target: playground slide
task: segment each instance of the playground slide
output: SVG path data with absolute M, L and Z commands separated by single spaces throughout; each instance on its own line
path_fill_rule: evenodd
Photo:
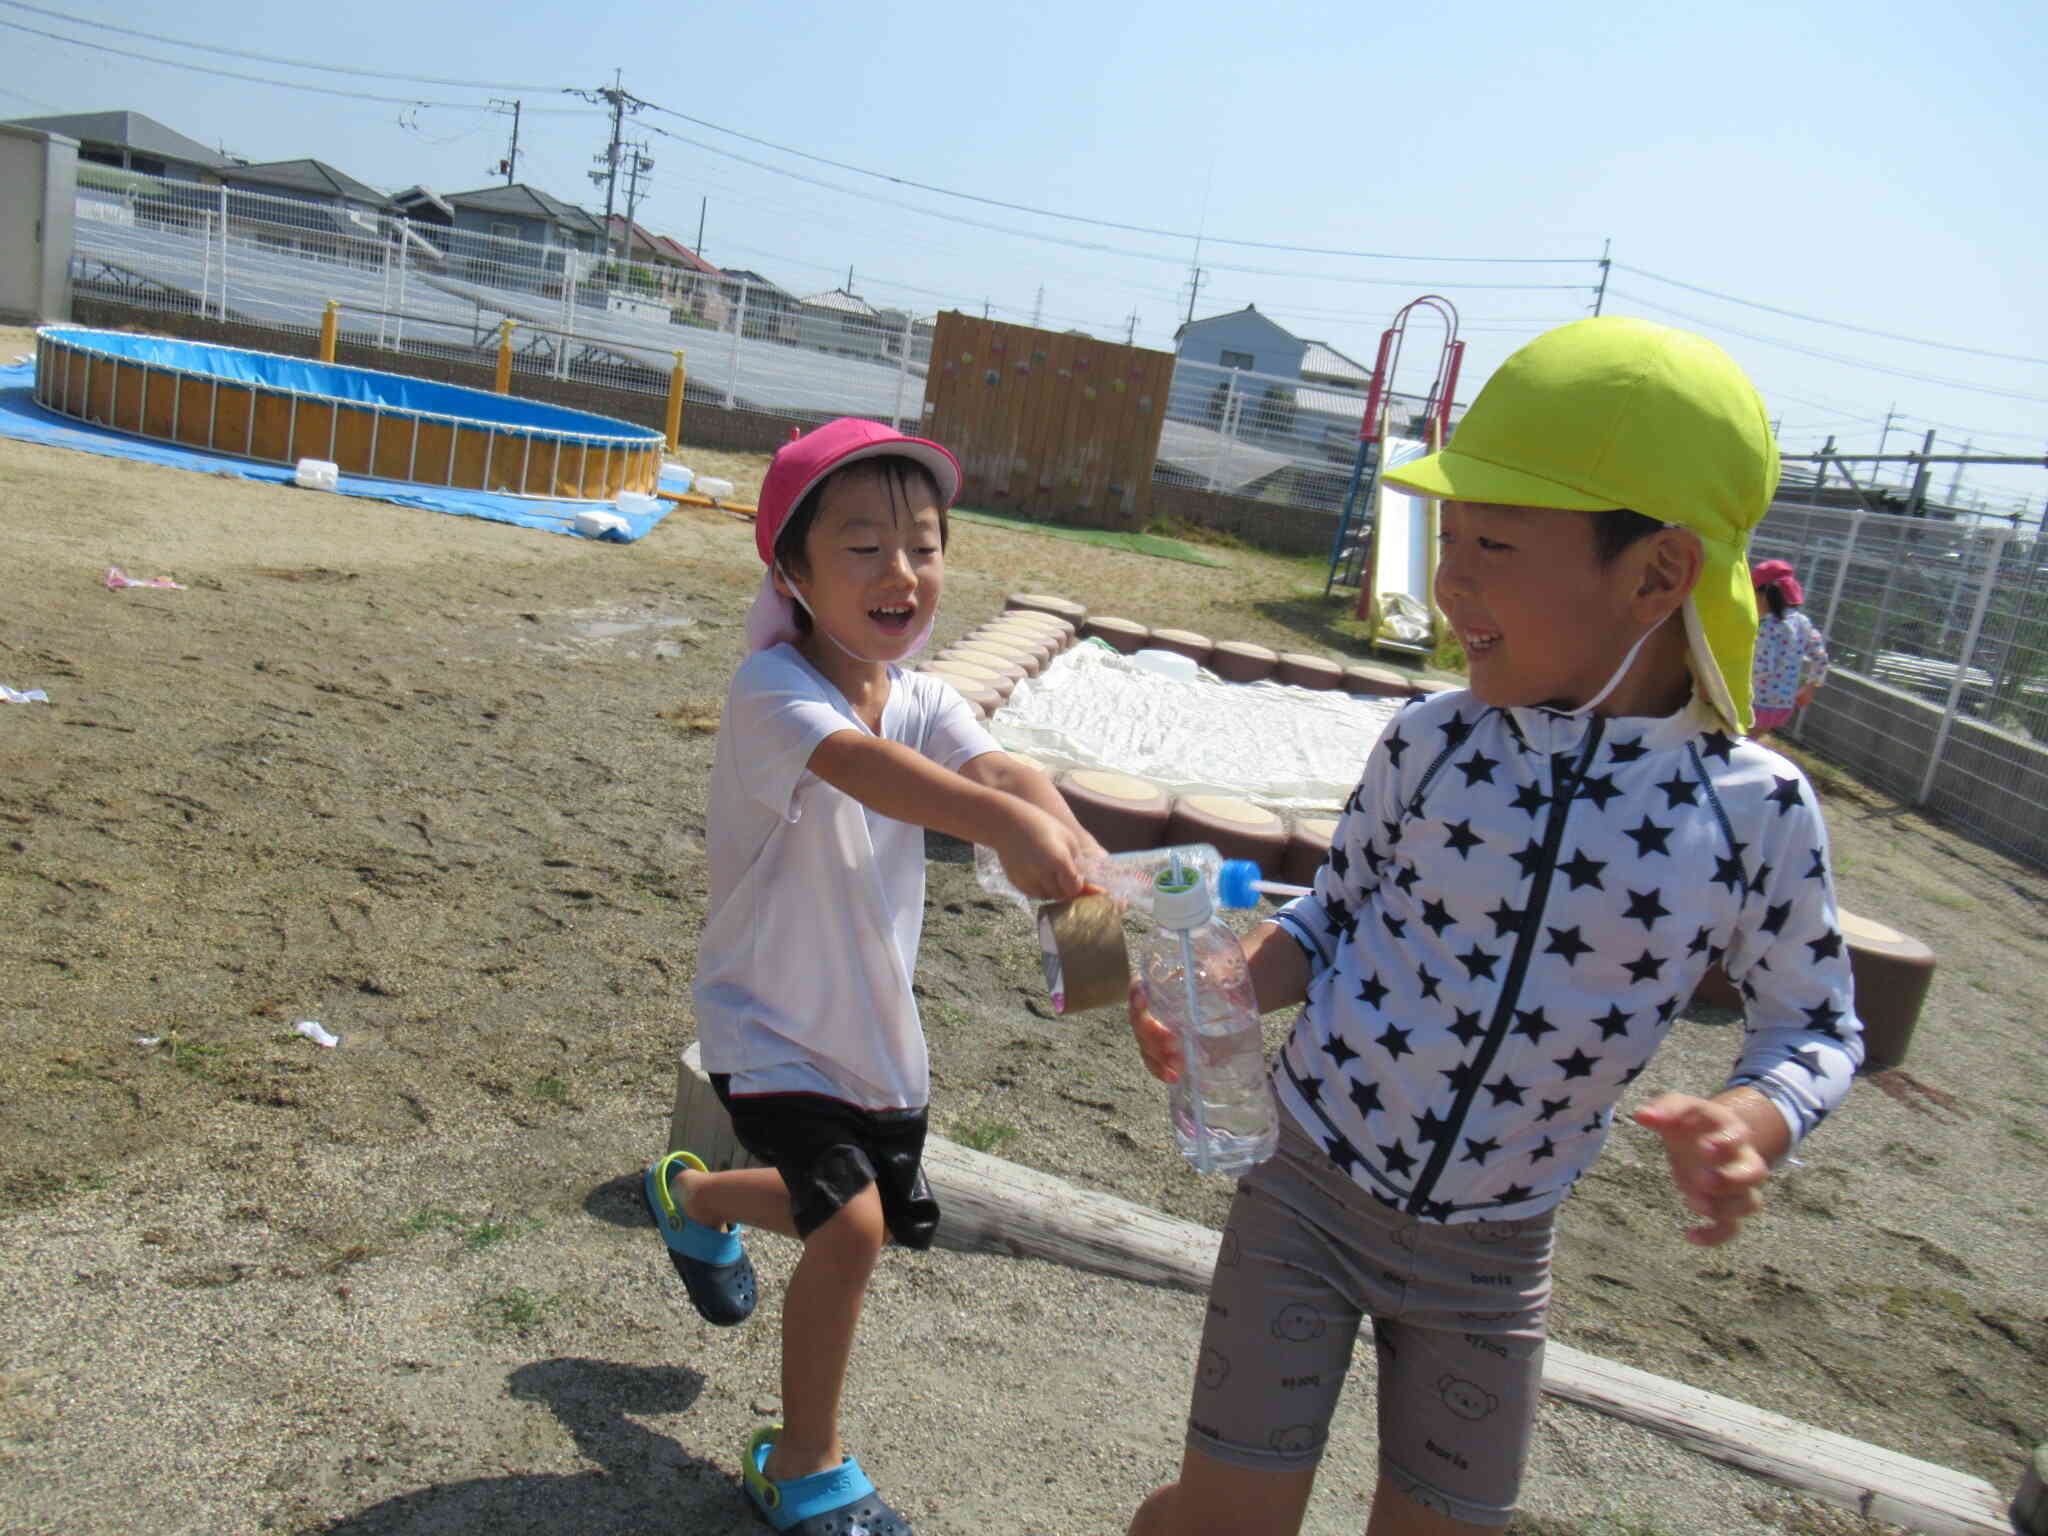
M 1429 450 L 1425 442 L 1392 437 L 1385 442 L 1381 471 L 1375 481 L 1375 559 L 1371 579 L 1372 593 L 1381 621 L 1374 643 L 1394 649 L 1431 650 L 1435 640 L 1431 594 L 1435 562 L 1435 527 L 1431 499 L 1388 484 L 1384 472 L 1424 456 Z

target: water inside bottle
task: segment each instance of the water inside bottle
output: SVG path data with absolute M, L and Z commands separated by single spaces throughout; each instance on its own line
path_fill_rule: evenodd
M 1277 1128 L 1263 1056 L 1262 1030 L 1256 1018 L 1247 1019 L 1224 998 L 1207 998 L 1198 1036 L 1199 1070 L 1211 1171 L 1235 1176 L 1269 1157 L 1276 1146 Z M 1190 1078 L 1182 1076 L 1171 1099 L 1172 1122 L 1179 1150 L 1199 1167 L 1202 1161 L 1192 1107 L 1184 1089 Z

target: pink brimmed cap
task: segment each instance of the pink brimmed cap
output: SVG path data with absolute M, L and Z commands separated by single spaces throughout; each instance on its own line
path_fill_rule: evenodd
M 1752 584 L 1758 590 L 1773 586 L 1778 587 L 1785 601 L 1793 606 L 1803 606 L 1803 590 L 1790 564 L 1782 559 L 1772 559 L 1758 562 L 1752 566 Z
M 830 473 L 854 461 L 888 456 L 906 457 L 925 467 L 937 485 L 941 510 L 951 506 L 960 488 L 960 468 L 953 454 L 938 443 L 905 435 L 885 424 L 866 419 L 846 417 L 830 421 L 788 442 L 777 451 L 766 474 L 757 503 L 756 530 L 757 551 L 764 563 L 773 564 L 775 541 L 792 510 Z

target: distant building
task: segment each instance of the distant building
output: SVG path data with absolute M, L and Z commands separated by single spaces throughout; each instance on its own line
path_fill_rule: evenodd
M 218 179 L 217 173 L 233 164 L 229 158 L 143 114 L 130 111 L 105 111 L 12 119 L 9 124 L 68 136 L 79 142 L 79 159 L 85 163 L 109 166 L 151 177 L 210 184 Z
M 1189 362 L 1292 379 L 1299 378 L 1308 344 L 1248 304 L 1244 309 L 1185 323 L 1175 331 L 1176 356 Z
M 379 216 L 397 210 L 390 197 L 322 161 L 308 158 L 229 166 L 219 172 L 220 181 L 234 194 L 226 199 L 230 231 L 270 249 L 330 260 L 345 260 L 361 265 L 375 265 L 384 259 L 386 229 Z
M 741 315 L 741 333 L 749 338 L 796 344 L 799 340 L 801 304 L 798 299 L 757 272 L 747 269 L 722 269 L 718 285 L 727 302 Z
M 451 256 L 451 274 L 496 286 L 532 287 L 549 296 L 559 296 L 565 278 L 580 282 L 604 253 L 604 228 L 599 218 L 532 185 L 516 183 L 436 195 L 417 187 L 394 199 L 405 218 L 420 223 L 423 233 Z

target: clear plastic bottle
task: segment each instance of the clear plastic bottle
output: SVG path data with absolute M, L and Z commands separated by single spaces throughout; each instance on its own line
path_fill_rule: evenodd
M 1179 877 L 1191 871 L 1198 875 L 1214 906 L 1250 909 L 1260 902 L 1261 883 L 1259 865 L 1249 860 L 1225 860 L 1213 845 L 1193 844 L 1116 853 L 1090 862 L 1082 871 L 1089 881 L 1121 905 L 1149 913 L 1153 907 L 1155 883 L 1163 874 Z M 985 846 L 975 845 L 976 878 L 984 890 L 1031 906 L 1032 902 L 1010 882 L 995 851 Z
M 1207 881 L 1168 871 L 1157 877 L 1149 904 L 1152 922 L 1140 936 L 1134 960 L 1145 983 L 1153 1016 L 1181 1036 L 1184 1060 L 1180 1076 L 1169 1088 L 1170 1115 L 1179 1148 L 1198 1172 L 1238 1176 L 1271 1155 L 1277 1142 L 1278 1110 L 1266 1070 L 1259 1017 L 1245 954 L 1234 932 L 1216 917 Z

